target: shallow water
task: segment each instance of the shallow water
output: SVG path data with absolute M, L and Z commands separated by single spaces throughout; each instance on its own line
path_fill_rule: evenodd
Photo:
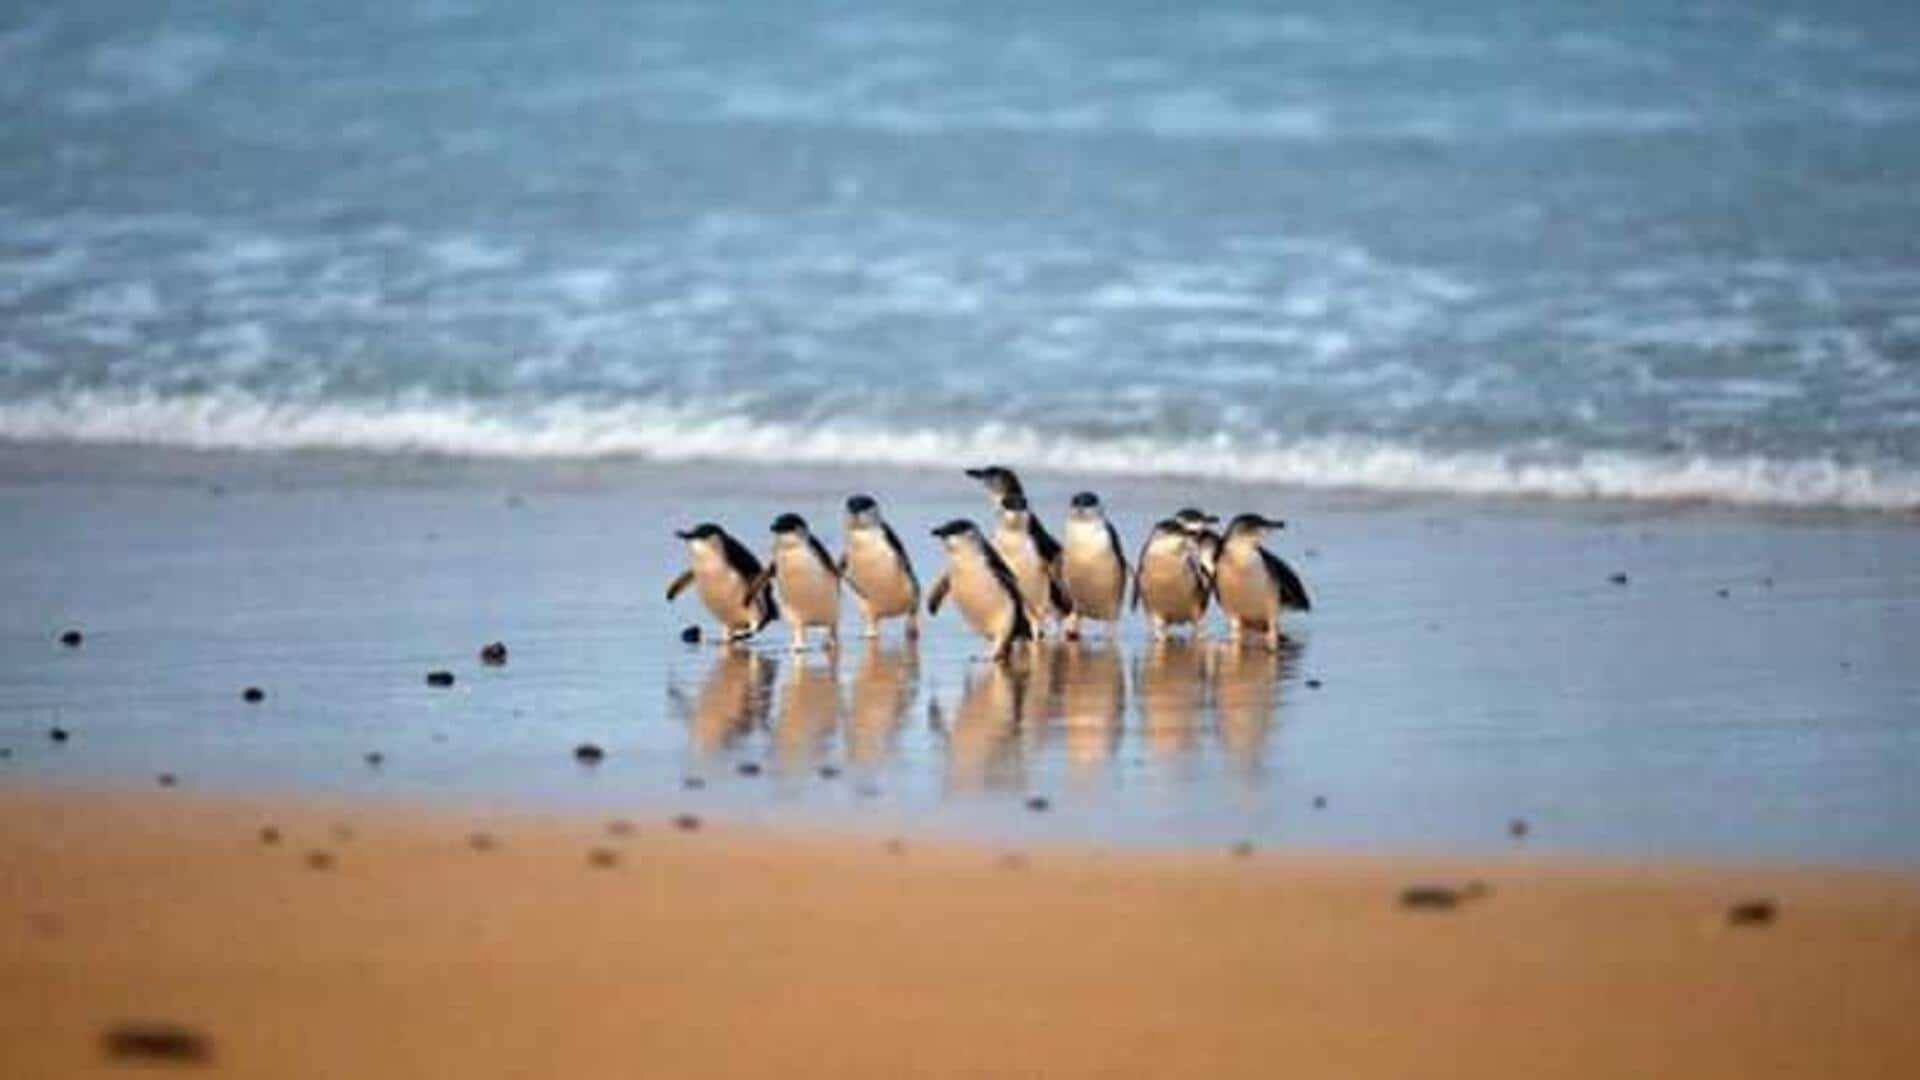
M 849 637 L 841 657 L 787 655 L 782 634 L 746 650 L 680 644 L 679 628 L 702 617 L 692 597 L 665 604 L 688 487 L 733 492 L 698 505 L 757 547 L 775 513 L 797 509 L 834 537 L 840 474 L 640 472 L 616 481 L 558 474 L 514 489 L 453 468 L 373 482 L 295 462 L 223 470 L 186 461 L 178 482 L 16 481 L 0 494 L 0 783 L 149 783 L 164 770 L 192 789 L 313 792 L 632 814 L 695 810 L 734 819 L 1136 844 L 1265 845 L 1374 850 L 1525 850 L 1913 862 L 1920 858 L 1920 734 L 1911 723 L 1920 694 L 1908 647 L 1920 637 L 1920 537 L 1899 525 L 1620 512 L 1575 517 L 1426 502 L 1364 505 L 1263 493 L 1256 504 L 1291 519 L 1276 546 L 1307 578 L 1317 610 L 1289 625 L 1295 643 L 1279 656 L 1215 644 L 1152 646 L 1129 621 L 1114 642 L 1046 649 L 1019 673 L 977 662 L 978 645 L 944 612 L 916 648 Z M 879 494 L 927 579 L 938 562 L 927 526 L 985 506 L 961 476 L 886 477 Z M 1129 543 L 1172 493 L 1146 484 L 1104 492 Z M 476 650 L 498 638 L 512 649 L 505 668 L 482 667 Z M 1064 506 L 1066 488 L 1036 477 L 1036 506 Z M 583 768 L 571 753 L 584 740 L 606 748 L 604 763 Z M 70 624 L 88 635 L 77 651 L 53 640 Z M 1226 510 L 1253 493 L 1200 492 Z M 451 690 L 426 686 L 426 671 L 454 671 Z M 248 684 L 267 690 L 259 706 L 240 701 Z M 1530 823 L 1524 842 L 1508 837 L 1511 818 Z

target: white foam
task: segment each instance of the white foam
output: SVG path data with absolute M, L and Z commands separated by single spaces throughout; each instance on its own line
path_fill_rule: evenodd
M 988 423 L 964 430 L 890 429 L 838 422 L 770 423 L 691 406 L 554 402 L 514 410 L 409 397 L 386 402 L 305 404 L 272 402 L 236 394 L 184 396 L 83 393 L 0 403 L 0 440 L 253 451 L 322 450 L 529 459 L 636 457 L 662 461 L 718 460 L 777 465 L 867 465 L 946 469 L 958 462 L 989 460 L 1080 475 L 1199 478 L 1322 489 L 1555 499 L 1717 503 L 1757 507 L 1906 511 L 1920 505 L 1920 469 L 1832 461 L 1590 452 L 1549 459 L 1526 460 L 1494 452 L 1441 452 L 1380 440 L 1337 437 L 1248 445 L 1224 435 L 1178 442 L 1145 437 L 1098 439 L 1057 437 L 1018 426 Z

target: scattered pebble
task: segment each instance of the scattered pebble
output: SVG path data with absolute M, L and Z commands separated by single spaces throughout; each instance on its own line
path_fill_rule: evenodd
M 1304 685 L 1309 689 L 1317 690 L 1322 688 L 1323 684 L 1319 678 L 1310 678 L 1306 680 Z
M 683 788 L 689 790 L 697 790 L 704 789 L 706 785 L 706 780 L 702 777 L 694 775 L 690 775 L 683 778 L 682 783 Z
M 819 767 L 817 771 L 820 778 L 829 780 L 837 778 L 841 775 L 841 771 L 839 767 L 831 764 L 824 764 Z
M 206 1063 L 212 1059 L 211 1042 L 206 1036 L 190 1028 L 166 1022 L 129 1022 L 109 1028 L 102 1036 L 102 1050 L 108 1058 L 184 1064 Z
M 673 820 L 674 826 L 683 831 L 698 831 L 702 825 L 702 819 L 693 813 L 683 813 L 676 816 Z
M 1051 802 L 1047 797 L 1040 795 L 1032 795 L 1025 800 L 1025 805 L 1028 810 L 1035 812 L 1047 812 L 1051 807 Z
M 1770 589 L 1774 587 L 1775 581 L 1773 577 L 1769 576 L 1762 579 L 1762 583 L 1763 587 Z
M 999 856 L 997 863 L 1002 869 L 1019 871 L 1025 869 L 1028 865 L 1027 857 L 1021 853 L 1006 853 Z
M 889 854 L 896 855 L 903 855 L 906 851 L 906 845 L 903 839 L 896 837 L 887 839 L 883 849 Z
M 1729 907 L 1726 913 L 1726 920 L 1730 926 L 1762 926 L 1770 924 L 1775 920 L 1777 913 L 1776 905 L 1769 899 L 1750 899 L 1736 903 Z
M 69 648 L 78 648 L 83 642 L 84 636 L 79 629 L 68 629 L 59 636 L 59 643 Z
M 498 845 L 496 838 L 487 832 L 474 832 L 468 838 L 469 847 L 476 852 L 488 852 L 494 850 Z
M 70 739 L 70 734 L 66 729 L 56 726 L 49 729 L 48 734 L 51 741 L 58 743 L 65 743 Z
M 605 751 L 595 743 L 583 743 L 576 746 L 573 753 L 577 762 L 588 765 L 596 765 L 604 759 Z
M 587 860 L 589 866 L 596 869 L 610 869 L 617 866 L 619 860 L 618 853 L 610 849 L 604 848 L 594 848 L 588 853 Z
M 428 672 L 425 679 L 427 685 L 442 688 L 454 685 L 455 679 L 453 672 L 442 670 Z
M 177 777 L 173 773 L 164 772 L 157 775 L 157 783 L 162 787 L 174 787 L 177 783 Z
M 270 845 L 278 844 L 282 837 L 281 831 L 276 826 L 268 825 L 261 828 L 258 833 L 259 838 L 262 843 Z
M 1527 836 L 1530 830 L 1530 824 L 1523 818 L 1514 818 L 1509 821 L 1507 828 L 1508 834 L 1513 838 L 1518 839 Z
M 680 640 L 686 644 L 699 644 L 702 639 L 702 631 L 698 625 L 687 625 L 680 633 Z
M 1457 906 L 1461 898 L 1461 894 L 1451 887 L 1428 885 L 1408 886 L 1402 890 L 1399 900 L 1401 907 L 1416 910 L 1449 910 Z
M 263 689 L 257 686 L 248 686 L 242 692 L 242 700 L 248 703 L 259 703 L 263 701 L 265 697 L 265 693 Z
M 364 759 L 367 765 L 374 768 L 379 768 L 384 762 L 384 756 L 381 752 L 373 751 L 365 754 Z
M 496 641 L 483 646 L 479 654 L 480 661 L 485 665 L 494 666 L 503 666 L 508 660 L 508 651 L 506 645 L 502 642 Z
M 1324 809 L 1328 806 L 1328 798 L 1323 795 L 1316 795 L 1312 801 L 1312 807 L 1317 810 Z
M 353 840 L 356 834 L 352 827 L 344 823 L 336 823 L 331 827 L 330 834 L 337 841 L 343 843 Z
M 744 776 L 757 776 L 761 774 L 762 768 L 757 762 L 749 761 L 744 761 L 737 764 L 735 770 L 737 774 Z
M 630 837 L 635 831 L 634 823 L 625 819 L 616 819 L 609 822 L 606 827 L 606 831 L 611 835 L 618 837 Z
M 1723 599 L 1730 597 L 1730 590 L 1724 587 L 1716 589 L 1716 596 Z
M 9 747 L 0 747 L 0 760 L 10 759 L 12 755 L 12 749 Z
M 1243 840 L 1233 844 L 1229 850 L 1232 855 L 1239 858 L 1248 858 L 1254 854 L 1255 848 L 1252 842 Z
M 1491 894 L 1491 888 L 1486 882 L 1476 879 L 1468 882 L 1461 890 L 1461 895 L 1463 899 L 1475 900 L 1483 898 Z
M 323 850 L 315 850 L 308 853 L 305 857 L 305 863 L 311 870 L 322 871 L 333 869 L 336 859 L 330 852 Z
M 1614 572 L 1608 577 L 1609 582 L 1617 586 L 1623 586 L 1629 584 L 1629 578 L 1627 574 L 1623 572 Z

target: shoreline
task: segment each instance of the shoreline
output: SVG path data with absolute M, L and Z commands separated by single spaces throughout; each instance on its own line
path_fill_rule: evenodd
M 665 820 L 408 812 L 312 801 L 261 802 L 176 792 L 96 797 L 0 790 L 0 1038 L 21 1075 L 77 1077 L 195 1046 L 215 1068 L 286 1076 L 759 1075 L 781 1068 L 842 1075 L 1268 1075 L 1290 1058 L 1345 1076 L 1482 1075 L 1904 1076 L 1920 1059 L 1910 1008 L 1920 997 L 1920 875 L 1565 860 L 1114 852 L 796 835 Z M 130 1029 L 173 1039 L 109 1042 Z

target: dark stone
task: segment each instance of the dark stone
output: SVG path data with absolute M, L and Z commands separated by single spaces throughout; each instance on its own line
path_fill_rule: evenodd
M 81 631 L 77 629 L 68 629 L 59 636 L 60 643 L 69 648 L 77 648 L 83 643 L 84 637 Z
M 65 743 L 70 739 L 70 734 L 66 729 L 56 726 L 49 729 L 48 735 L 51 740 L 56 743 Z
M 706 781 L 703 777 L 690 775 L 683 778 L 682 787 L 688 790 L 697 790 L 704 789 L 706 785 Z
M 633 822 L 623 819 L 616 819 L 607 823 L 606 830 L 610 835 L 618 837 L 629 837 L 634 834 L 635 828 Z
M 508 651 L 506 645 L 502 642 L 495 641 L 486 645 L 480 650 L 479 657 L 483 664 L 491 666 L 503 666 L 508 660 Z
M 699 644 L 702 639 L 702 629 L 697 625 L 687 625 L 680 633 L 680 640 L 686 644 Z
M 761 774 L 762 768 L 757 762 L 749 761 L 744 761 L 737 764 L 735 769 L 736 773 L 742 776 L 757 776 Z
M 1772 923 L 1778 914 L 1775 903 L 1769 899 L 1749 899 L 1734 904 L 1728 908 L 1726 915 L 1727 922 L 1734 926 L 1764 926 Z
M 1418 885 L 1404 888 L 1399 897 L 1400 906 L 1412 910 L 1435 911 L 1450 910 L 1457 906 L 1461 898 L 1460 893 L 1453 888 L 1433 885 Z
M 308 853 L 305 858 L 306 865 L 311 869 L 318 871 L 332 870 L 336 862 L 335 858 L 330 852 L 322 850 L 316 850 Z
M 177 778 L 173 773 L 159 773 L 156 779 L 159 786 L 166 787 L 174 787 L 177 783 Z
M 1252 856 L 1255 849 L 1253 844 L 1249 841 L 1240 841 L 1232 845 L 1230 849 L 1231 854 L 1239 858 L 1246 858 Z
M 837 778 L 841 775 L 841 771 L 839 767 L 831 764 L 822 764 L 817 770 L 820 778 L 829 780 Z
M 682 831 L 698 831 L 702 826 L 702 819 L 695 814 L 683 813 L 676 816 L 673 820 L 674 826 Z
M 1322 795 L 1316 795 L 1312 801 L 1312 807 L 1317 810 L 1324 809 L 1328 806 L 1328 800 L 1326 796 Z
M 1514 818 L 1509 821 L 1507 830 L 1510 836 L 1517 839 L 1527 836 L 1530 830 L 1530 824 L 1523 818 Z
M 619 861 L 618 853 L 610 849 L 604 848 L 594 848 L 588 853 L 587 860 L 589 866 L 596 869 L 610 869 L 616 867 Z
M 166 1022 L 129 1022 L 110 1028 L 102 1035 L 102 1048 L 107 1058 L 175 1064 L 203 1064 L 211 1061 L 213 1056 L 211 1041 L 204 1035 L 190 1028 Z
M 1040 795 L 1032 795 L 1025 800 L 1025 805 L 1028 810 L 1035 812 L 1046 812 L 1052 807 L 1050 801 L 1047 797 Z
M 468 841 L 470 848 L 477 852 L 489 852 L 497 848 L 497 839 L 490 834 L 483 832 L 475 832 L 469 836 Z
M 455 679 L 453 672 L 442 670 L 428 672 L 425 678 L 426 684 L 430 686 L 442 688 L 454 685 Z
M 283 836 L 277 827 L 269 825 L 261 828 L 258 835 L 262 843 L 270 845 L 278 844 Z
M 384 763 L 384 756 L 381 752 L 376 751 L 365 753 L 364 758 L 367 765 L 374 768 L 378 768 Z
M 1617 586 L 1623 586 L 1629 584 L 1629 578 L 1627 574 L 1623 572 L 1614 572 L 1608 577 L 1609 582 Z
M 1310 678 L 1306 680 L 1304 685 L 1309 689 L 1317 690 L 1322 688 L 1323 684 L 1321 680 L 1317 678 Z
M 573 753 L 577 762 L 588 765 L 596 765 L 604 759 L 605 751 L 595 743 L 583 743 L 576 746 Z
M 248 703 L 259 703 L 263 701 L 265 697 L 264 690 L 256 686 L 249 686 L 242 691 L 242 700 Z

